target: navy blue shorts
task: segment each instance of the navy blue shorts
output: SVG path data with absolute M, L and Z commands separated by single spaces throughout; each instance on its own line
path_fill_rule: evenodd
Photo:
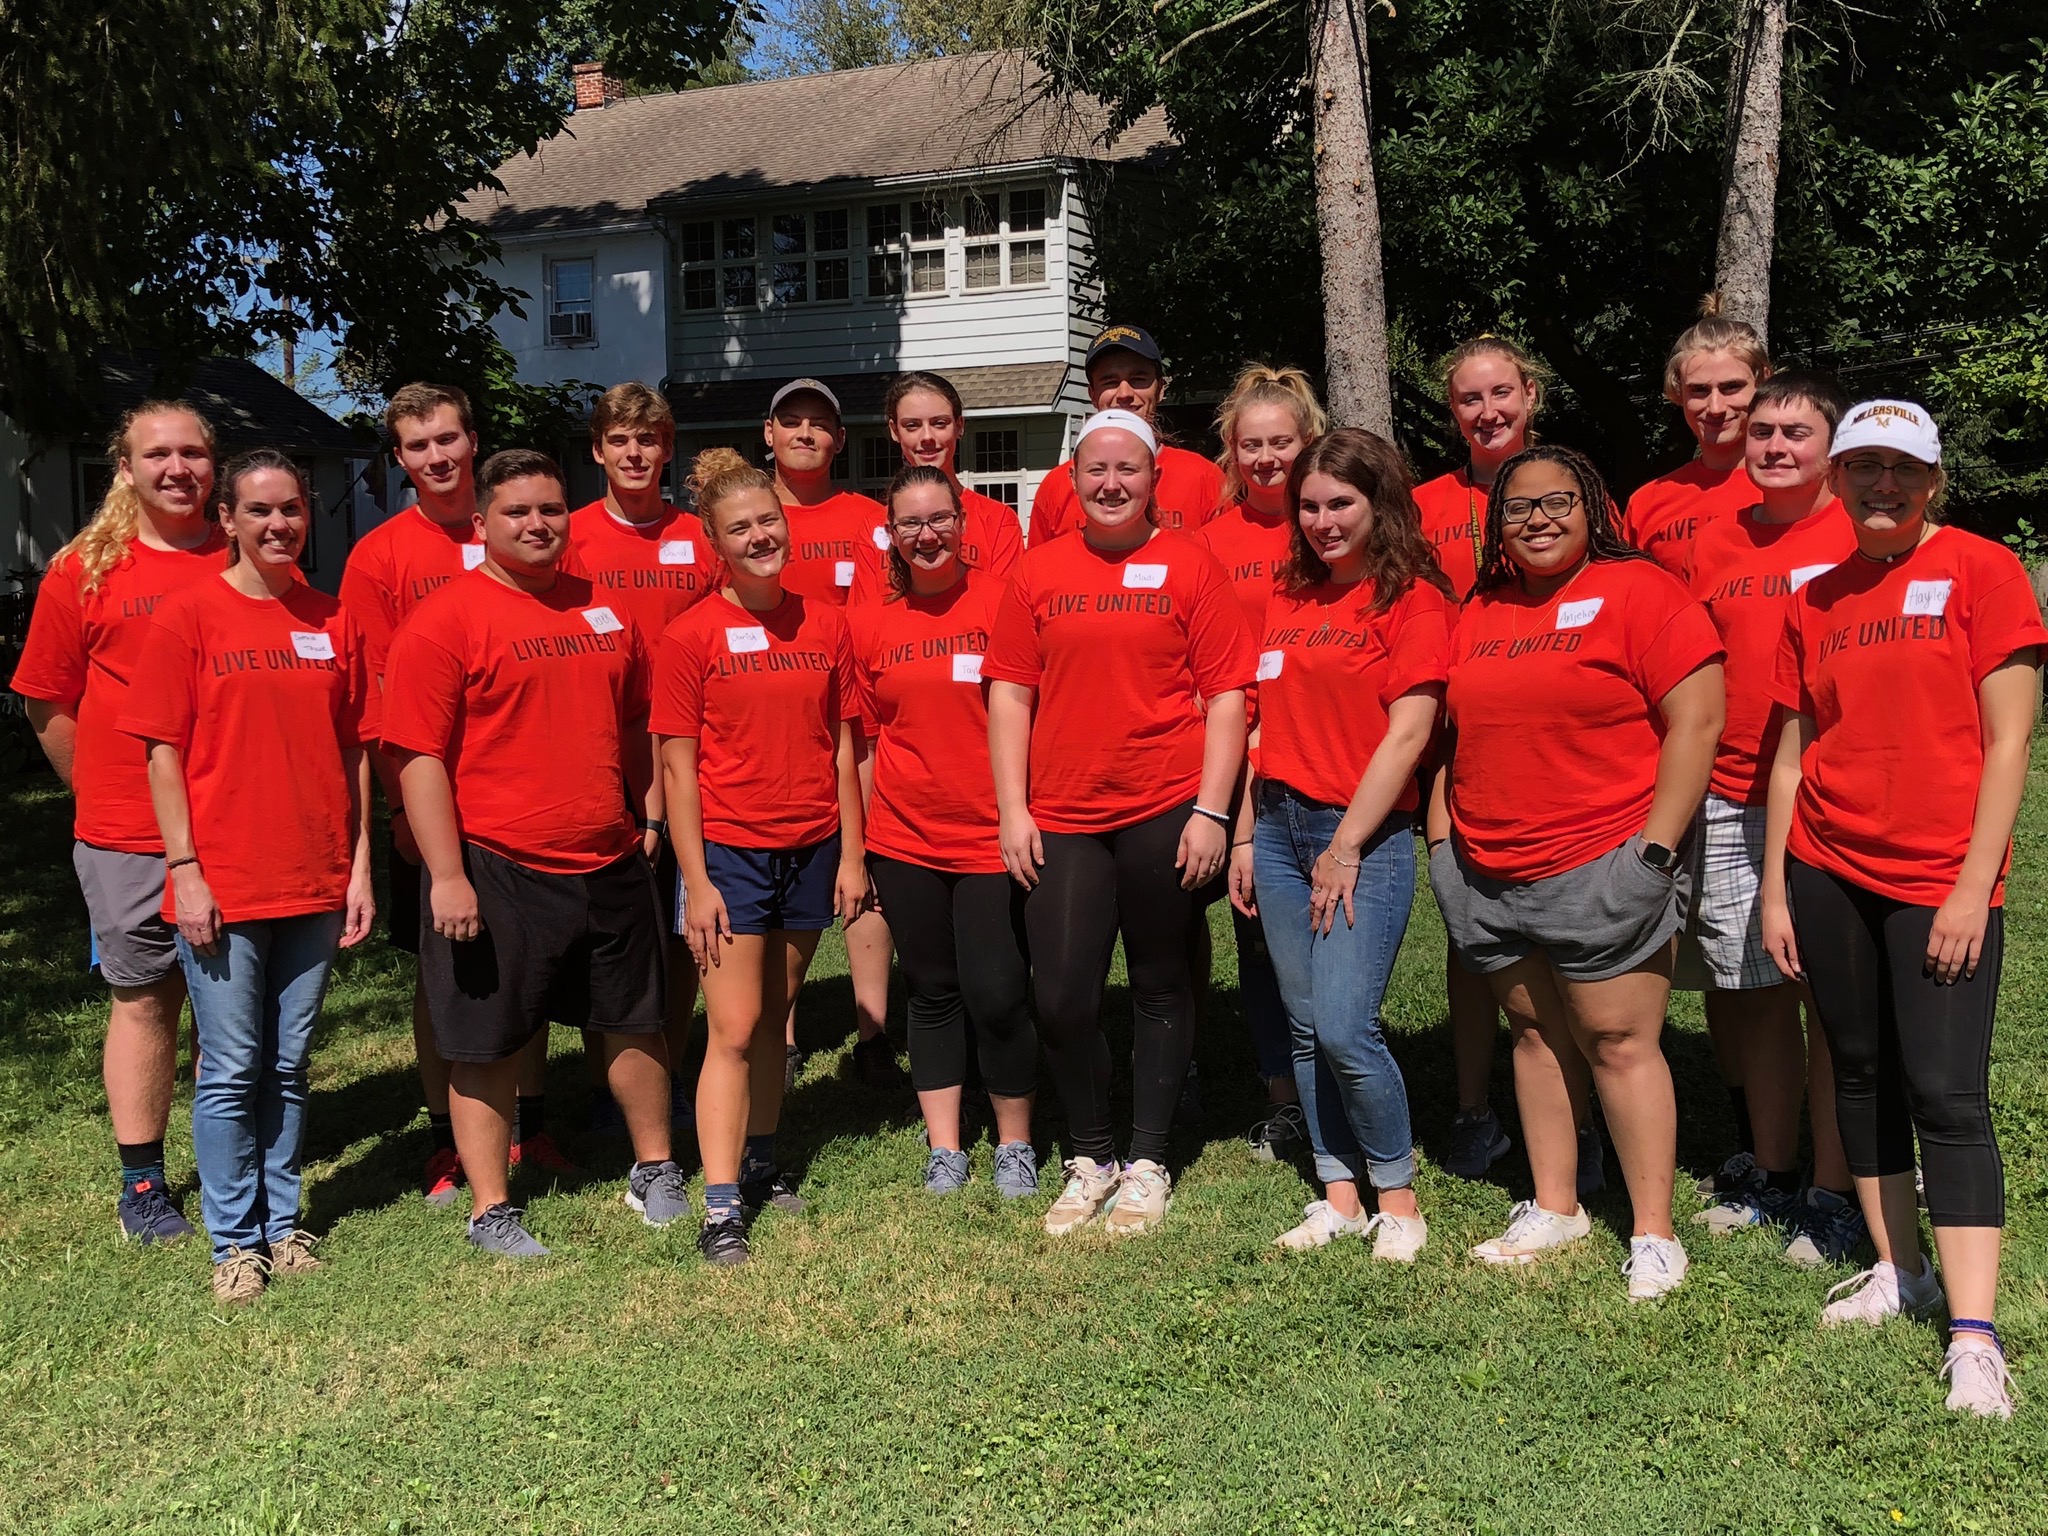
M 841 841 L 836 836 L 809 847 L 795 850 L 758 850 L 705 842 L 707 874 L 726 904 L 730 930 L 735 935 L 764 935 L 773 931 L 798 932 L 823 931 L 835 923 L 834 891 Z M 678 884 L 677 929 L 680 933 L 683 899 Z

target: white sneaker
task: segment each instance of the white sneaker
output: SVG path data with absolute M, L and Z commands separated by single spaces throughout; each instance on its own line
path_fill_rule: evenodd
M 1370 1232 L 1374 1234 L 1373 1259 L 1412 1264 L 1426 1243 L 1428 1230 L 1426 1220 L 1419 1215 L 1413 1218 L 1397 1216 L 1383 1211 L 1373 1217 L 1361 1233 Z
M 1273 1245 L 1292 1250 L 1305 1250 L 1323 1247 L 1341 1236 L 1364 1236 L 1371 1224 L 1365 1216 L 1347 1217 L 1336 1211 L 1327 1201 L 1319 1200 L 1305 1207 L 1303 1221 L 1273 1240 Z
M 1676 1237 L 1636 1236 L 1631 1238 L 1631 1258 L 1623 1265 L 1623 1273 L 1628 1279 L 1628 1296 L 1635 1301 L 1656 1299 L 1676 1289 L 1683 1281 L 1689 1268 L 1689 1259 Z
M 1096 1220 L 1117 1191 L 1120 1169 L 1114 1161 L 1100 1164 L 1086 1157 L 1075 1157 L 1064 1164 L 1068 1179 L 1060 1195 L 1048 1210 L 1044 1219 L 1044 1230 L 1050 1235 L 1064 1235 Z
M 1590 1217 L 1581 1205 L 1568 1215 L 1545 1210 L 1532 1200 L 1518 1203 L 1511 1208 L 1509 1225 L 1501 1236 L 1478 1244 L 1470 1250 L 1473 1257 L 1492 1264 L 1520 1264 L 1532 1262 L 1545 1251 L 1585 1238 L 1591 1231 Z
M 1103 1217 L 1106 1229 L 1114 1236 L 1133 1236 L 1150 1232 L 1161 1224 L 1171 1204 L 1171 1177 L 1164 1167 L 1151 1159 L 1140 1159 L 1126 1165 Z
M 1824 1328 L 1859 1322 L 1874 1326 L 1902 1313 L 1916 1317 L 1926 1316 L 1942 1304 L 1943 1292 L 1934 1270 L 1922 1255 L 1922 1272 L 1916 1277 L 1905 1276 L 1893 1265 L 1883 1261 L 1830 1289 L 1819 1320 Z
M 1992 1343 L 1965 1342 L 1959 1337 L 1949 1345 L 1939 1374 L 1951 1383 L 1945 1406 L 1952 1411 L 1967 1412 L 1980 1416 L 2010 1419 L 2015 1411 L 2010 1379 L 2002 1352 Z

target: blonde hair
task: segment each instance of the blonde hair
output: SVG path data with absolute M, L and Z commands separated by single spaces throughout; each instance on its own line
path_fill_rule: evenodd
M 687 485 L 694 498 L 698 514 L 708 536 L 715 539 L 716 531 L 712 521 L 717 506 L 736 493 L 747 490 L 761 490 L 775 496 L 774 481 L 765 471 L 749 463 L 734 447 L 718 446 L 699 451 L 693 459 Z
M 1727 352 L 1748 367 L 1759 383 L 1771 374 L 1769 353 L 1753 328 L 1746 322 L 1723 315 L 1723 299 L 1718 291 L 1708 293 L 1699 304 L 1699 319 L 1678 338 L 1667 360 L 1663 380 L 1664 396 L 1675 405 L 1681 402 L 1682 368 L 1691 357 L 1702 353 Z
M 1223 447 L 1216 461 L 1223 474 L 1225 505 L 1244 499 L 1246 487 L 1236 460 L 1235 444 L 1237 424 L 1243 412 L 1254 405 L 1275 404 L 1292 411 L 1305 448 L 1328 431 L 1328 419 L 1307 374 L 1298 367 L 1254 363 L 1244 367 L 1218 411 L 1218 429 Z
M 1552 375 L 1549 369 L 1535 359 L 1515 341 L 1489 332 L 1467 340 L 1447 354 L 1438 365 L 1441 387 L 1447 404 L 1451 402 L 1456 374 L 1469 361 L 1484 356 L 1495 356 L 1505 359 L 1514 367 L 1523 383 L 1534 387 L 1535 393 L 1530 409 L 1531 421 L 1541 412 Z
M 139 493 L 116 474 L 93 517 L 58 553 L 74 555 L 79 569 L 82 592 L 92 593 L 125 558 L 139 530 L 142 505 Z M 198 410 L 180 401 L 149 399 L 127 412 L 107 441 L 106 454 L 118 464 L 132 457 L 131 433 L 136 423 L 147 417 L 170 414 L 186 415 L 198 423 L 210 457 L 217 451 L 217 439 L 213 427 Z

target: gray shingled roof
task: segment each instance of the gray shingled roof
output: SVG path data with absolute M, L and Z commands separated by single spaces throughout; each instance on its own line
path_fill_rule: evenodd
M 1064 110 L 1040 96 L 1040 74 L 1021 52 L 1007 51 L 631 98 L 574 114 L 557 136 L 499 168 L 503 192 L 479 189 L 463 208 L 497 235 L 588 228 L 643 219 L 650 204 L 670 199 L 739 196 L 754 192 L 896 178 L 937 177 L 977 168 L 1065 158 L 1123 164 L 1157 159 L 1171 144 L 1163 113 L 1151 112 L 1112 143 L 1103 142 L 1108 117 L 1098 103 L 1083 100 Z
M 366 452 L 347 427 L 251 360 L 212 357 L 166 368 L 158 352 L 145 350 L 132 353 L 108 351 L 99 354 L 100 390 L 99 408 L 105 419 L 91 423 L 93 440 L 103 436 L 124 413 L 155 395 L 170 394 L 200 410 L 217 431 L 224 448 L 272 447 L 297 453 L 358 454 Z

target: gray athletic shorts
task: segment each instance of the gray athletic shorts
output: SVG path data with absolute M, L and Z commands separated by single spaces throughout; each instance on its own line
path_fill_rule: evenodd
M 1537 951 L 1545 953 L 1559 974 L 1574 981 L 1600 981 L 1627 973 L 1655 954 L 1681 926 L 1688 879 L 1683 857 L 1676 878 L 1652 870 L 1639 858 L 1637 838 L 1575 869 L 1529 882 L 1498 881 L 1471 867 L 1457 852 L 1454 837 L 1438 844 L 1429 858 L 1430 879 L 1457 959 L 1468 970 L 1482 975 L 1502 970 Z
M 176 928 L 160 916 L 166 880 L 164 855 L 115 851 L 76 841 L 74 845 L 74 868 L 88 908 L 101 976 L 110 986 L 126 988 L 153 986 L 179 967 L 175 943 Z

